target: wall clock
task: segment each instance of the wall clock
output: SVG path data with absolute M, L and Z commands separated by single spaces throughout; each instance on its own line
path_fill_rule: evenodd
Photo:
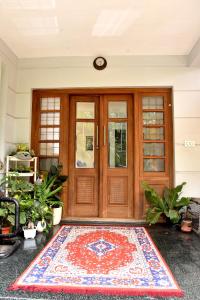
M 106 68 L 107 64 L 107 62 L 105 58 L 103 57 L 99 57 L 101 56 L 97 57 L 96 57 L 93 62 L 93 64 L 94 68 L 98 70 L 102 70 Z

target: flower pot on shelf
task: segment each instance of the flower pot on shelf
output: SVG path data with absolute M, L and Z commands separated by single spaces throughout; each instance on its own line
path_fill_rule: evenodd
M 53 225 L 58 225 L 60 223 L 62 215 L 62 208 L 61 206 L 57 208 L 52 208 L 53 212 Z
M 10 226 L 6 226 L 8 227 L 2 227 L 1 230 L 1 234 L 9 234 L 10 232 Z

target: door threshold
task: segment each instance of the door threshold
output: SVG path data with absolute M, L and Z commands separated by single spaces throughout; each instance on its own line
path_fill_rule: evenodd
M 80 217 L 67 217 L 62 219 L 61 224 L 67 224 L 71 223 L 76 224 L 109 224 L 120 225 L 124 224 L 131 225 L 146 225 L 146 222 L 143 220 L 130 219 L 112 218 L 103 218 L 85 217 L 86 218 Z

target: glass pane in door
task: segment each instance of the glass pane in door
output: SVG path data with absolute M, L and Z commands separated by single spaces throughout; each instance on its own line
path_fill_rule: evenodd
M 76 105 L 76 118 L 79 119 L 94 119 L 95 117 L 95 103 L 93 102 L 77 102 Z
M 163 159 L 159 159 L 155 158 L 157 159 L 144 159 L 144 171 L 147 172 L 164 172 L 165 170 L 165 160 Z
M 164 98 L 161 96 L 144 96 L 142 99 L 143 109 L 163 109 L 164 107 Z
M 164 124 L 164 116 L 163 112 L 143 112 L 143 124 L 146 125 L 157 125 Z
M 127 118 L 127 102 L 123 101 L 118 101 L 114 102 L 110 101 L 108 104 L 108 114 L 109 118 Z
M 94 168 L 94 122 L 77 122 L 76 125 L 76 168 Z
M 41 110 L 60 110 L 60 98 L 58 97 L 53 98 L 52 96 L 52 98 L 50 97 L 46 98 L 41 98 Z
M 162 127 L 144 127 L 143 130 L 143 139 L 146 140 L 163 140 L 164 138 L 164 128 Z
M 109 122 L 108 128 L 109 148 L 108 161 L 109 159 L 109 167 L 112 168 L 118 168 L 127 167 L 127 122 Z
M 143 152 L 145 156 L 164 156 L 165 153 L 164 152 L 165 148 L 164 150 L 164 143 L 144 143 L 144 147 Z

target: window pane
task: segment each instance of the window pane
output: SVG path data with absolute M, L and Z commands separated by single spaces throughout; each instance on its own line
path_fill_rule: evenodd
M 163 124 L 164 120 L 164 116 L 163 112 L 143 112 L 143 124 L 146 125 L 155 125 L 159 124 L 157 125 Z
M 126 167 L 127 165 L 127 122 L 123 122 L 117 123 L 113 122 L 109 122 L 109 128 L 108 126 L 109 134 L 108 132 L 109 144 L 109 167 L 113 168 L 118 167 Z
M 163 127 L 157 128 L 145 128 L 144 126 L 143 131 L 143 139 L 146 140 L 163 140 L 164 138 L 164 129 Z
M 92 122 L 77 122 L 76 125 L 76 168 L 93 168 L 94 166 L 94 123 Z
M 59 155 L 59 143 L 40 143 L 40 155 L 48 155 L 46 156 L 50 155 L 49 156 L 53 155 L 51 156 L 55 155 Z
M 41 98 L 41 110 L 60 110 L 60 98 L 58 97 L 54 97 L 56 98 L 50 97 L 52 98 Z
M 39 163 L 40 161 L 40 170 L 43 171 L 49 171 L 51 166 L 53 165 L 58 166 L 58 158 L 40 158 Z
M 95 103 L 93 102 L 77 102 L 76 105 L 76 118 L 79 119 L 94 119 L 95 117 Z
M 126 102 L 118 101 L 116 102 L 109 102 L 108 105 L 108 114 L 109 118 L 127 118 L 127 104 Z
M 164 156 L 164 143 L 144 143 L 144 149 L 143 149 L 145 157 L 146 156 Z
M 41 128 L 40 135 L 40 139 L 43 140 L 59 140 L 59 134 L 60 128 Z
M 60 110 L 60 98 L 56 97 L 55 99 L 54 97 L 54 109 L 56 110 Z
M 60 113 L 41 113 L 41 125 L 59 125 L 60 123 Z
M 162 96 L 144 96 L 142 99 L 143 109 L 163 109 L 164 107 L 164 100 Z
M 164 159 L 144 159 L 144 171 L 147 172 L 164 172 L 165 170 L 165 164 Z

